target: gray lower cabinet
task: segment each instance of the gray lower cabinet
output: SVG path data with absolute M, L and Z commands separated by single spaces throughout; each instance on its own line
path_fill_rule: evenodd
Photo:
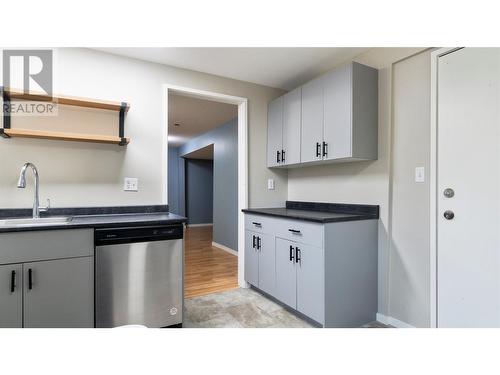
M 297 267 L 297 305 L 296 309 L 300 312 L 318 322 L 324 322 L 324 258 L 323 249 L 304 244 L 295 244 L 296 261 Z
M 22 328 L 22 264 L 11 264 L 0 266 L 0 328 Z
M 269 294 L 275 298 L 325 327 L 358 327 L 375 320 L 377 311 L 378 220 L 365 220 L 322 224 L 253 214 L 246 214 L 245 278 L 247 282 Z
M 276 238 L 276 292 L 274 296 L 284 303 L 318 322 L 323 322 L 324 318 L 323 269 L 323 249 L 279 238 Z
M 297 299 L 296 280 L 296 269 L 294 253 L 294 243 L 290 241 L 278 238 L 276 240 L 276 290 L 274 296 L 279 300 L 289 306 L 296 308 Z
M 0 327 L 58 328 L 66 327 L 71 328 L 94 327 L 94 249 L 93 230 L 87 229 L 71 230 L 38 231 L 0 234 Z
M 93 257 L 83 257 L 79 258 L 65 259 L 27 263 L 23 264 L 24 272 L 24 327 L 29 328 L 90 328 L 94 326 L 94 266 Z
M 274 238 L 270 235 L 246 230 L 245 244 L 245 279 L 247 282 L 272 295 L 274 294 L 276 282 L 275 273 L 275 257 Z
M 245 235 L 245 280 L 249 283 L 258 287 L 259 283 L 259 255 L 257 251 L 256 244 L 258 234 L 254 232 L 246 230 Z

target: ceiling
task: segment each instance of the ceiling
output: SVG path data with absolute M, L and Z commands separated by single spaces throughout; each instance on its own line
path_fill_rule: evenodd
M 213 160 L 214 156 L 214 144 L 211 144 L 207 146 L 194 151 L 185 155 L 183 155 L 184 158 L 191 159 L 196 159 Z
M 237 117 L 238 113 L 238 107 L 234 105 L 172 94 L 169 94 L 168 142 L 171 146 L 176 147 L 180 146 L 190 139 L 207 132 Z M 174 124 L 180 124 L 176 127 Z
M 335 47 L 321 48 L 281 48 L 277 47 L 267 48 L 193 48 L 96 48 L 99 50 L 115 54 L 202 72 L 287 90 L 295 88 L 339 64 L 352 59 L 359 54 L 368 50 L 369 48 Z

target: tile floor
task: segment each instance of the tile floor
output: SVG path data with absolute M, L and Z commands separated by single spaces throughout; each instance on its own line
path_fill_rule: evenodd
M 265 297 L 253 289 L 243 289 L 239 288 L 228 291 L 186 299 L 185 304 L 185 318 L 183 327 L 188 328 L 315 328 L 310 323 L 301 319 L 278 304 Z M 364 326 L 371 328 L 381 328 L 385 326 L 378 322 L 374 322 Z

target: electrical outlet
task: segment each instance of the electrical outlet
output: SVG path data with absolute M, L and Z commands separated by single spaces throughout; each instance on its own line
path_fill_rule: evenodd
M 415 182 L 420 183 L 426 182 L 425 181 L 425 168 L 423 167 L 416 167 L 415 170 Z
M 275 188 L 275 183 L 274 179 L 268 179 L 268 183 L 267 184 L 268 190 L 274 190 Z
M 124 191 L 138 191 L 138 179 L 136 178 L 130 178 L 126 177 L 124 181 Z

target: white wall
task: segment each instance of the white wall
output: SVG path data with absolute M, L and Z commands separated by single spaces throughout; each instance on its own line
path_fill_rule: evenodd
M 390 316 L 418 327 L 428 327 L 430 323 L 430 260 L 429 237 L 430 205 L 430 187 L 428 177 L 430 163 L 430 51 L 426 51 L 410 58 L 394 64 L 393 71 L 393 108 L 392 163 L 391 184 L 392 188 L 391 211 L 391 233 L 389 275 L 389 297 L 388 312 Z M 425 183 L 415 183 L 414 178 L 415 167 L 425 167 L 427 178 Z
M 283 92 L 280 90 L 211 75 L 117 56 L 87 49 L 57 49 L 56 80 L 55 85 L 57 92 L 62 94 L 108 100 L 130 102 L 131 107 L 126 120 L 126 136 L 131 138 L 131 143 L 125 149 L 117 146 L 32 139 L 0 139 L 0 207 L 29 207 L 32 203 L 31 184 L 26 190 L 16 189 L 16 183 L 19 170 L 24 162 L 31 161 L 39 167 L 41 178 L 41 199 L 51 198 L 54 206 L 91 206 L 165 204 L 166 168 L 163 164 L 165 115 L 164 110 L 165 102 L 163 84 L 171 84 L 243 97 L 249 99 L 249 204 L 253 206 L 273 206 L 282 205 L 286 199 L 287 187 L 286 173 L 267 170 L 262 145 L 266 145 L 267 103 Z M 73 111 L 70 115 L 61 116 L 65 121 L 55 118 L 53 126 L 66 126 L 69 132 L 92 122 L 82 120 L 86 112 Z M 123 177 L 138 177 L 140 191 L 136 193 L 122 192 Z M 276 191 L 266 190 L 266 180 L 271 177 L 276 179 Z M 102 114 L 99 120 L 106 127 L 109 122 L 109 115 Z M 12 126 L 16 128 L 16 119 L 12 119 Z

